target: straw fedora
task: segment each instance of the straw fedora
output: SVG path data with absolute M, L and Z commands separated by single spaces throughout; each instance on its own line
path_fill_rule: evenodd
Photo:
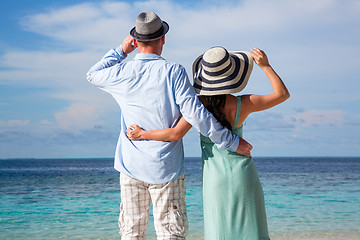
M 216 95 L 236 93 L 244 89 L 248 81 L 253 68 L 253 59 L 249 52 L 243 51 L 228 51 L 222 47 L 213 47 L 208 50 L 202 55 L 195 60 L 192 67 L 194 81 L 193 86 L 197 94 L 211 96 Z
M 160 38 L 167 33 L 169 29 L 169 25 L 164 21 L 162 21 L 158 15 L 153 12 L 144 12 L 139 14 L 136 20 L 135 27 L 131 29 L 130 34 L 133 38 L 139 41 L 150 41 L 155 40 Z

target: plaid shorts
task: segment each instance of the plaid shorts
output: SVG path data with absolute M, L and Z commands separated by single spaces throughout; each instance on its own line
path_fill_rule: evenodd
M 152 201 L 153 207 L 154 225 L 158 240 L 172 240 L 185 239 L 188 228 L 188 223 L 186 211 L 185 196 L 185 179 L 184 175 L 173 181 L 161 184 L 149 184 L 132 178 L 122 173 L 120 174 L 121 196 L 119 223 L 119 227 L 122 240 L 141 240 L 146 239 L 146 231 L 148 223 L 150 206 Z

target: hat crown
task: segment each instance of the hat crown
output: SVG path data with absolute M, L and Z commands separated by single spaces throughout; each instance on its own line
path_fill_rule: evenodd
M 158 15 L 153 12 L 144 12 L 140 14 L 136 20 L 135 28 L 137 33 L 142 34 L 152 34 L 158 31 L 162 26 L 162 22 Z
M 158 39 L 165 35 L 168 31 L 169 30 L 169 26 L 166 22 L 161 20 L 159 16 L 153 12 L 144 12 L 139 14 L 137 18 L 135 23 L 135 27 L 131 28 L 130 34 L 133 38 L 139 41 L 150 41 Z
M 205 66 L 208 65 L 213 66 L 220 65 L 224 62 L 229 58 L 229 54 L 228 54 L 227 50 L 222 47 L 214 47 L 205 52 L 202 59 Z
M 228 71 L 231 67 L 231 63 L 228 51 L 225 48 L 221 47 L 213 47 L 204 53 L 201 63 L 204 71 L 211 75 L 216 75 L 219 77 Z

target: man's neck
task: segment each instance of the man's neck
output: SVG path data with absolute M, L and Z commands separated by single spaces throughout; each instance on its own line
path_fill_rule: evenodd
M 138 48 L 139 53 L 151 53 L 156 54 L 160 56 L 162 51 L 162 49 L 155 48 L 151 47 L 146 47 L 148 48 Z
M 163 36 L 159 39 L 155 40 L 145 43 L 134 39 L 134 46 L 138 48 L 139 53 L 152 53 L 161 56 L 162 50 L 165 43 L 165 36 Z

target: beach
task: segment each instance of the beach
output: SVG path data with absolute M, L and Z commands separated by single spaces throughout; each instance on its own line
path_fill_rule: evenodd
M 272 240 L 323 240 L 346 240 L 344 239 L 351 240 L 359 240 L 360 238 L 360 234 L 358 233 L 352 233 L 332 232 L 305 232 L 303 233 L 299 233 L 285 234 L 271 237 Z
M 270 236 L 272 240 L 359 240 L 360 238 L 360 234 L 358 233 L 351 233 L 331 232 L 306 232 L 302 233 L 291 233 L 279 235 L 272 235 Z M 189 240 L 202 240 L 205 238 L 201 237 L 195 237 L 191 238 L 186 238 Z
M 11 160 L 0 160 L 0 239 L 120 239 L 117 228 L 120 198 L 119 183 L 119 175 L 113 168 L 113 159 L 13 159 Z M 272 240 L 316 240 L 325 240 L 360 239 L 360 175 L 360 158 L 264 158 L 254 158 L 264 190 L 269 232 Z M 186 197 L 189 226 L 188 240 L 203 239 L 203 224 L 201 182 L 201 158 L 185 158 L 187 193 Z M 156 239 L 151 213 L 147 235 L 147 239 Z

